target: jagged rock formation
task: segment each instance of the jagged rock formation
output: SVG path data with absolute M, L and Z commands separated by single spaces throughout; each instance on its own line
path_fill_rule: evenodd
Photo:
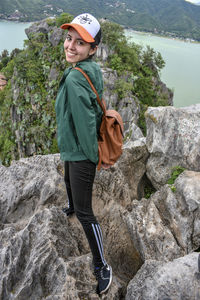
M 165 300 L 176 300 L 180 299 L 189 300 L 193 299 L 196 300 L 200 299 L 200 288 L 199 284 L 200 278 L 200 274 L 197 265 L 198 253 L 193 253 L 183 257 L 179 258 L 167 263 L 160 261 L 147 260 L 134 278 L 130 283 L 127 290 L 126 300 L 137 300 L 141 299 L 150 300 L 160 299 Z
M 66 195 L 63 177 L 63 164 L 57 155 L 37 156 L 12 162 L 11 167 L 0 166 L 0 241 L 0 299 L 56 299 L 62 300 L 69 299 L 100 299 L 95 293 L 96 282 L 92 272 L 92 264 L 87 242 L 82 229 L 75 216 L 68 218 L 62 213 L 61 208 L 66 205 Z M 93 204 L 94 209 L 103 229 L 105 253 L 108 261 L 113 267 L 114 275 L 113 283 L 108 293 L 101 299 L 124 299 L 126 294 L 126 286 L 130 281 L 126 299 L 139 299 L 132 296 L 143 294 L 145 300 L 149 300 L 142 288 L 148 286 L 149 271 L 153 281 L 163 269 L 169 267 L 163 263 L 192 252 L 198 248 L 200 240 L 199 224 L 200 220 L 200 176 L 198 172 L 186 171 L 180 175 L 174 184 L 176 191 L 172 192 L 169 185 L 164 186 L 149 199 L 141 199 L 144 195 L 144 177 L 146 169 L 146 162 L 149 156 L 144 140 L 137 140 L 126 144 L 122 158 L 108 171 L 97 172 L 94 185 Z M 193 262 L 190 269 L 184 268 L 184 276 L 190 278 L 198 266 L 197 255 L 193 255 Z M 173 288 L 179 294 L 180 287 L 188 283 L 181 278 L 178 285 L 173 284 Z M 155 296 L 159 288 L 159 281 L 156 285 L 152 285 L 151 293 Z M 169 281 L 171 277 L 169 270 L 164 280 Z M 172 296 L 169 290 L 165 290 L 168 297 Z M 146 262 L 139 273 L 136 271 Z M 142 279 L 144 285 L 136 284 Z M 181 265 L 182 261 L 177 261 L 177 265 Z M 151 270 L 156 265 L 155 271 Z
M 103 96 L 106 102 L 108 110 L 109 109 L 115 109 L 119 112 L 122 117 L 124 125 L 124 135 L 130 135 L 129 133 L 131 130 L 132 125 L 136 125 L 138 122 L 140 109 L 140 105 L 138 99 L 133 97 L 133 95 L 128 95 L 119 101 L 119 97 L 115 89 L 115 83 L 119 80 L 119 76 L 118 76 L 116 71 L 114 71 L 111 69 L 102 67 L 102 71 L 104 83 L 104 92 Z M 128 80 L 128 78 L 125 79 Z
M 143 261 L 150 259 L 165 261 L 173 260 L 173 259 L 187 254 L 199 248 L 200 242 L 200 173 L 191 171 L 184 171 L 174 183 L 175 191 L 173 193 L 169 185 L 164 186 L 149 199 L 143 199 L 139 201 L 135 200 L 132 203 L 132 211 L 127 213 L 124 217 L 132 237 L 133 243 L 140 254 Z
M 158 188 L 167 182 L 171 174 L 171 168 L 178 165 L 191 170 L 200 171 L 200 103 L 192 106 L 178 109 L 173 107 L 164 107 L 154 108 L 152 107 L 148 109 L 146 114 L 147 126 L 147 147 L 150 154 L 150 157 L 147 164 L 147 175 L 155 187 Z
M 14 162 L 9 168 L 0 165 L 0 213 L 1 227 L 0 260 L 0 298 L 6 299 L 33 299 L 57 297 L 56 299 L 98 299 L 95 290 L 96 281 L 92 273 L 91 260 L 86 239 L 79 223 L 75 217 L 67 218 L 60 208 L 66 205 L 66 195 L 63 178 L 63 165 L 60 161 L 59 155 L 50 155 L 48 156 L 38 156 Z M 142 264 L 138 251 L 134 248 L 131 238 L 122 216 L 127 206 L 131 204 L 131 199 L 137 197 L 138 184 L 142 180 L 145 170 L 145 163 L 148 155 L 145 145 L 125 150 L 121 159 L 122 169 L 119 163 L 108 172 L 102 171 L 97 173 L 94 189 L 94 209 L 103 228 L 105 251 L 107 259 L 112 265 L 115 274 L 113 284 L 108 295 L 109 299 L 123 299 L 125 292 L 124 288 Z M 133 171 L 135 167 L 138 171 L 137 177 Z

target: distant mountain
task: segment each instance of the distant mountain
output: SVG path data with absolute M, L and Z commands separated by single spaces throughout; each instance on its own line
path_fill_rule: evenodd
M 64 11 L 75 15 L 85 11 L 89 12 L 100 18 L 106 18 L 118 23 L 136 30 L 147 31 L 164 34 L 169 33 L 176 36 L 181 36 L 185 38 L 192 38 L 200 41 L 200 7 L 184 0 L 125 0 L 121 1 L 105 0 L 88 0 L 87 2 L 82 0 L 29 0 L 0 0 L 0 18 L 5 19 L 25 21 L 33 21 L 52 16 L 57 15 Z

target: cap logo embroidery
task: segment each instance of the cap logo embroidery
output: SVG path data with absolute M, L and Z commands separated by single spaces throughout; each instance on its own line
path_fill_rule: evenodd
M 81 24 L 85 24 L 88 23 L 89 24 L 93 21 L 87 16 L 89 15 L 84 15 L 86 16 L 81 16 L 77 19 L 79 19 Z

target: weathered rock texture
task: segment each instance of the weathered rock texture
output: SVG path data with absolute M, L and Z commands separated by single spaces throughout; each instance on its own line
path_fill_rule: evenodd
M 147 164 L 147 175 L 155 187 L 158 188 L 166 183 L 171 174 L 171 168 L 178 165 L 194 171 L 200 171 L 200 104 L 199 104 L 183 108 L 165 107 L 149 108 L 146 113 L 147 131 L 147 136 L 146 141 L 148 150 L 150 153 L 150 157 Z
M 150 259 L 168 261 L 187 254 L 199 248 L 200 242 L 200 173 L 190 171 L 186 171 L 179 176 L 174 185 L 176 190 L 174 193 L 168 184 L 164 186 L 149 199 L 143 199 L 140 201 L 134 200 L 132 203 L 132 211 L 125 214 L 124 218 L 126 222 L 133 240 L 133 244 L 140 254 L 143 261 Z
M 0 298 L 5 300 L 12 299 L 24 300 L 29 299 L 96 299 L 100 298 L 95 294 L 96 281 L 92 273 L 92 260 L 88 245 L 81 226 L 75 216 L 67 218 L 60 208 L 66 205 L 66 195 L 63 177 L 63 165 L 60 161 L 59 155 L 49 155 L 47 156 L 38 156 L 13 162 L 9 168 L 0 166 L 0 259 Z M 135 274 L 141 265 L 142 261 L 138 252 L 135 248 L 123 218 L 126 207 L 130 205 L 133 198 L 138 198 L 138 185 L 142 180 L 145 170 L 145 163 L 148 155 L 145 144 L 129 149 L 125 149 L 120 161 L 108 171 L 98 172 L 95 180 L 94 191 L 94 209 L 103 230 L 105 253 L 108 261 L 113 266 L 114 276 L 113 283 L 108 293 L 101 299 L 124 299 L 126 285 Z M 138 172 L 136 176 L 134 171 L 136 167 Z
M 23 300 L 28 299 L 65 299 L 99 299 L 95 293 L 96 281 L 92 273 L 92 260 L 87 241 L 80 225 L 75 216 L 67 218 L 60 208 L 66 205 L 66 195 L 63 177 L 63 165 L 57 154 L 56 155 L 38 156 L 13 162 L 9 168 L 0 165 L 0 280 L 0 299 L 8 300 L 13 299 Z M 149 199 L 139 200 L 143 194 L 143 180 L 148 153 L 144 142 L 140 141 L 127 143 L 122 156 L 115 166 L 108 171 L 97 172 L 94 185 L 93 204 L 94 210 L 103 230 L 105 254 L 108 261 L 113 266 L 114 276 L 113 283 L 108 293 L 101 299 L 124 299 L 126 292 L 126 286 L 133 277 L 137 280 L 138 275 L 134 276 L 144 261 L 153 260 L 162 261 L 162 264 L 153 262 L 153 266 L 165 266 L 163 261 L 172 261 L 197 249 L 200 243 L 200 172 L 186 171 L 179 176 L 174 185 L 177 190 L 173 193 L 169 185 L 165 185 Z M 141 270 L 145 289 L 148 281 L 148 274 L 144 266 Z M 135 284 L 130 283 L 127 296 L 132 297 L 139 289 L 135 291 Z M 185 282 L 180 281 L 173 289 L 178 293 Z M 192 278 L 190 269 L 185 268 L 185 274 L 186 278 Z M 166 281 L 172 280 L 170 273 L 166 273 Z M 155 293 L 159 293 L 159 285 L 155 286 Z M 150 300 L 154 298 L 133 298 L 126 299 L 143 299 Z
M 107 68 L 102 68 L 102 72 L 104 83 L 104 91 L 103 98 L 105 99 L 107 106 L 108 109 L 116 109 L 120 114 L 123 120 L 124 126 L 124 136 L 129 135 L 127 136 L 131 137 L 132 131 L 132 124 L 136 124 L 138 123 L 140 108 L 139 102 L 138 99 L 131 94 L 130 93 L 126 95 L 123 99 L 119 99 L 119 94 L 118 96 L 116 88 L 116 84 L 121 78 L 128 82 L 128 76 L 126 77 L 118 77 L 117 72 L 111 69 Z M 134 126 L 137 127 L 136 125 Z
M 0 167 L 1 184 L 1 214 L 0 273 L 0 299 L 12 299 L 82 299 L 86 296 L 90 299 L 99 299 L 95 293 L 96 282 L 92 273 L 91 262 L 91 255 L 88 256 L 89 251 L 87 242 L 82 229 L 75 217 L 67 219 L 64 213 L 61 212 L 61 206 L 66 205 L 66 195 L 63 180 L 63 167 L 59 159 L 59 155 L 54 155 L 50 156 L 37 156 L 32 158 L 14 162 L 10 168 Z M 122 288 L 119 280 L 115 279 L 109 294 L 112 299 L 120 295 Z
M 166 263 L 159 261 L 147 260 L 130 283 L 127 290 L 126 300 L 196 300 L 200 299 L 200 274 L 198 270 L 198 253 L 193 253 L 182 258 L 176 259 L 171 262 Z
M 200 184 L 199 159 L 199 105 L 193 108 L 177 109 L 168 107 L 149 108 L 147 115 L 147 146 L 144 138 L 138 133 L 139 139 L 125 143 L 123 154 L 118 162 L 107 171 L 97 172 L 94 185 L 93 208 L 103 230 L 104 244 L 106 259 L 112 265 L 114 274 L 113 283 L 107 294 L 102 299 L 125 299 L 127 284 L 133 279 L 129 285 L 126 299 L 157 300 L 188 300 L 199 300 L 199 281 L 200 261 L 195 253 L 185 256 L 200 248 Z M 95 292 L 96 282 L 92 272 L 92 259 L 86 238 L 80 225 L 75 216 L 67 218 L 61 209 L 66 203 L 66 193 L 63 178 L 63 165 L 58 154 L 54 155 L 37 156 L 12 162 L 9 168 L 0 165 L 0 299 L 29 300 L 41 299 L 46 300 L 99 299 Z M 176 180 L 173 187 L 165 183 L 170 173 L 171 166 L 179 164 L 187 168 Z M 158 190 L 149 199 L 145 199 L 144 188 L 146 180 L 146 163 L 148 168 L 148 176 Z M 144 266 L 138 271 L 144 262 Z
M 25 32 L 28 38 L 31 39 L 34 34 L 45 33 L 45 34 L 48 33 L 50 27 L 46 21 L 47 20 L 43 20 L 39 22 L 34 22 L 30 27 L 25 29 Z M 59 29 L 60 32 L 63 32 L 61 31 L 63 30 Z

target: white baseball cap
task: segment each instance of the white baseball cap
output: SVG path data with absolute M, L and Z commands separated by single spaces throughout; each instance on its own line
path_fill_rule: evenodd
M 70 27 L 74 28 L 79 34 L 83 40 L 89 43 L 91 43 L 95 42 L 95 37 L 99 31 L 100 29 L 100 25 L 98 21 L 95 17 L 88 13 L 84 13 L 80 15 L 79 15 L 73 19 L 71 23 L 68 23 L 61 25 L 62 30 L 63 29 L 67 29 Z

